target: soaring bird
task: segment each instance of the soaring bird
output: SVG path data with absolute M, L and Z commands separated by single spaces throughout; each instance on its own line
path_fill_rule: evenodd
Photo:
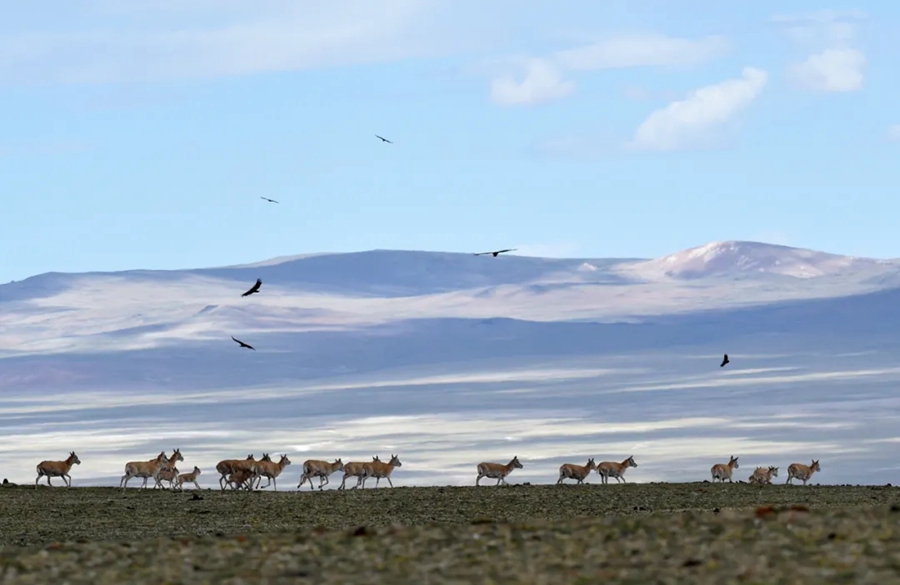
M 499 254 L 516 250 L 516 249 L 512 248 L 514 249 L 506 249 L 490 252 L 474 253 L 473 255 L 477 256 L 484 255 L 491 255 L 496 258 Z
M 388 143 L 393 144 L 393 142 L 379 135 L 375 134 L 376 137 L 382 141 Z
M 250 345 L 239 340 L 232 336 L 232 340 L 239 344 L 242 348 L 248 348 L 255 351 L 255 348 Z
M 276 200 L 261 196 L 259 197 L 267 202 L 279 204 L 277 203 L 280 203 Z
M 729 358 L 727 354 L 724 354 L 724 357 L 722 362 L 720 365 L 720 367 L 724 367 L 726 364 L 730 363 Z
M 258 293 L 262 283 L 261 279 L 258 278 L 255 284 L 251 288 L 240 296 L 245 297 L 251 295 L 255 293 Z

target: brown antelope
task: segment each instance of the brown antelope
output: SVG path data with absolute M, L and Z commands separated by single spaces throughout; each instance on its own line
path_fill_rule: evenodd
M 223 460 L 217 463 L 216 469 L 221 475 L 219 482 L 221 490 L 224 490 L 227 482 L 227 476 L 235 472 L 238 468 L 249 465 L 255 462 L 254 455 L 250 454 L 245 460 L 239 460 L 235 459 Z
M 303 463 L 303 472 L 300 482 L 297 487 L 299 489 L 306 481 L 310 481 L 311 491 L 314 487 L 312 478 L 317 476 L 320 480 L 319 490 L 322 490 L 324 486 L 329 483 L 329 476 L 337 471 L 342 471 L 344 468 L 342 461 L 339 457 L 332 464 L 326 461 L 316 460 L 308 460 Z
M 252 488 L 252 480 L 256 478 L 248 468 L 240 468 L 228 474 L 226 480 L 226 484 L 236 490 L 242 489 L 251 490 Z
M 142 461 L 130 462 L 125 465 L 125 473 L 120 482 L 120 487 L 127 487 L 127 481 L 134 477 L 142 477 L 144 480 L 142 487 L 146 487 L 147 479 L 155 474 L 157 470 L 167 459 L 164 450 L 153 461 Z
M 36 466 L 37 476 L 35 483 L 36 488 L 41 477 L 46 477 L 48 486 L 52 486 L 51 477 L 62 477 L 67 487 L 71 487 L 71 478 L 69 474 L 72 465 L 81 463 L 74 451 L 63 461 L 42 461 Z
M 197 480 L 198 476 L 201 474 L 201 470 L 196 466 L 194 466 L 193 471 L 188 473 L 177 475 L 176 480 L 176 486 L 179 490 L 183 490 L 183 483 L 194 483 L 197 490 L 201 489 Z
M 818 460 L 813 460 L 810 466 L 798 463 L 794 463 L 788 466 L 788 476 L 786 484 L 792 484 L 792 479 L 796 478 L 802 481 L 805 486 L 808 480 L 810 479 L 814 472 L 818 472 L 821 471 Z
M 266 489 L 271 483 L 275 491 L 277 491 L 277 484 L 276 480 L 285 467 L 291 463 L 287 455 L 282 455 L 280 459 L 277 463 L 271 461 L 267 453 L 263 460 L 259 462 L 258 478 L 267 477 L 267 484 L 259 489 Z
M 601 478 L 602 484 L 608 484 L 609 477 L 614 477 L 619 482 L 625 483 L 624 474 L 629 467 L 637 467 L 636 463 L 633 459 L 633 455 L 620 463 L 611 461 L 602 462 L 597 465 L 597 471 Z
M 381 478 L 385 478 L 389 483 L 390 487 L 393 487 L 391 482 L 390 475 L 395 467 L 401 467 L 402 465 L 397 455 L 393 455 L 387 464 L 380 461 L 376 461 L 370 462 L 365 465 L 365 472 L 362 478 L 362 487 L 364 488 L 366 480 L 370 477 L 376 477 L 376 489 Z
M 178 476 L 179 472 L 178 467 L 168 467 L 164 466 L 159 472 L 157 478 L 158 482 L 153 489 L 159 488 L 163 488 L 162 482 L 169 482 L 169 488 L 172 489 Z
M 576 479 L 578 484 L 582 484 L 584 480 L 589 474 L 593 470 L 597 468 L 593 458 L 590 458 L 585 466 L 574 464 L 562 464 L 559 470 L 559 478 L 556 484 L 561 484 L 564 479 Z
M 481 478 L 485 477 L 498 480 L 496 485 L 504 484 L 508 485 L 505 479 L 515 468 L 523 468 L 516 455 L 509 463 L 505 465 L 497 463 L 485 462 L 477 464 L 477 471 L 476 486 L 478 486 Z
M 125 474 L 120 481 L 120 485 L 123 489 L 127 488 L 127 483 L 131 478 L 138 477 L 143 478 L 142 489 L 146 487 L 147 480 L 152 477 L 157 485 L 161 486 L 159 479 L 159 473 L 165 468 L 170 467 L 174 467 L 176 462 L 184 460 L 180 452 L 180 449 L 176 449 L 170 458 L 166 459 L 165 452 L 161 452 L 159 456 L 152 461 L 128 462 L 125 467 Z
M 349 462 L 344 465 L 343 469 L 344 473 L 341 485 L 337 488 L 341 490 L 345 489 L 345 482 L 350 477 L 357 477 L 357 485 L 350 489 L 355 489 L 361 485 L 367 471 L 366 466 L 369 462 Z M 380 462 L 379 456 L 374 456 L 372 462 Z
M 733 470 L 739 468 L 738 461 L 738 457 L 731 456 L 728 464 L 715 464 L 711 469 L 712 481 L 715 482 L 717 478 L 720 482 L 724 482 L 726 478 L 728 481 L 733 483 L 732 476 Z
M 772 478 L 778 476 L 778 467 L 769 466 L 768 469 L 761 467 L 757 467 L 748 479 L 748 482 L 762 485 L 771 484 L 772 482 Z

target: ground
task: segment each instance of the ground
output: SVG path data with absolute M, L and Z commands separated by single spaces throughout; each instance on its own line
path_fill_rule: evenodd
M 692 483 L 562 486 L 384 488 L 348 491 L 258 493 L 171 491 L 103 488 L 0 487 L 0 584 L 65 582 L 72 583 L 424 583 L 729 583 L 900 583 L 900 489 L 887 486 L 765 486 Z

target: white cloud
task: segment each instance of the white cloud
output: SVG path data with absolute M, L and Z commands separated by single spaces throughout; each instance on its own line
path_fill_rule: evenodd
M 788 77 L 801 88 L 813 91 L 834 92 L 844 92 L 862 90 L 864 78 L 865 57 L 861 50 L 849 48 L 834 48 L 812 55 L 802 62 L 788 65 Z
M 632 149 L 666 151 L 699 146 L 713 138 L 716 132 L 759 96 L 768 80 L 767 72 L 758 68 L 746 67 L 741 78 L 728 80 L 694 90 L 686 99 L 674 102 L 663 108 L 652 113 L 637 129 L 634 139 L 628 146 Z
M 557 52 L 545 58 L 533 58 L 526 62 L 526 72 L 523 82 L 518 82 L 509 72 L 495 77 L 491 84 L 491 100 L 500 105 L 531 105 L 547 103 L 573 95 L 576 82 L 564 80 L 564 71 L 589 71 L 647 66 L 684 66 L 695 65 L 722 56 L 730 50 L 730 43 L 723 36 L 710 36 L 695 40 L 655 34 L 619 34 L 597 42 L 572 49 Z M 504 67 L 508 70 L 510 66 L 508 59 Z M 493 68 L 500 63 L 494 61 Z
M 730 50 L 730 43 L 723 36 L 710 36 L 696 40 L 672 37 L 656 34 L 636 34 L 634 35 L 618 35 L 590 45 L 557 53 L 556 59 L 562 67 L 572 70 L 595 70 L 644 66 L 667 66 L 699 64 L 724 55 Z
M 841 12 L 832 10 L 818 12 L 795 16 L 780 16 L 772 19 L 784 27 L 784 33 L 801 49 L 809 53 L 808 58 L 790 63 L 785 68 L 785 76 L 794 86 L 808 91 L 829 92 L 842 92 L 857 91 L 863 88 L 866 58 L 862 50 L 853 45 L 858 35 L 858 23 L 868 17 L 865 13 L 858 11 Z
M 519 82 L 511 75 L 505 75 L 494 79 L 491 85 L 491 98 L 496 104 L 504 106 L 517 106 L 545 104 L 571 95 L 575 90 L 575 82 L 564 80 L 560 71 L 552 61 L 544 59 L 530 59 L 526 67 L 527 71 L 523 80 Z
M 254 6 L 233 2 L 217 3 L 205 2 L 188 9 L 171 2 L 162 4 L 170 9 L 162 16 L 150 10 L 146 2 L 130 4 L 103 2 L 84 8 L 72 9 L 87 28 L 66 27 L 65 32 L 35 31 L 5 36 L 0 41 L 0 81 L 19 83 L 97 83 L 217 77 L 395 60 L 411 57 L 438 56 L 479 40 L 470 40 L 474 35 L 447 33 L 436 13 L 438 4 L 424 0 L 386 0 L 376 3 L 363 0 L 348 0 L 338 3 L 294 2 Z
M 900 142 L 900 124 L 894 124 L 889 127 L 888 131 L 887 136 L 890 141 Z

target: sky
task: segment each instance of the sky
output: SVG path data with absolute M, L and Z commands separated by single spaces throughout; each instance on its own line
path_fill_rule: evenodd
M 205 0 L 0 1 L 0 265 L 0 283 L 41 273 L 201 267 L 243 263 L 292 254 L 398 249 L 472 252 L 515 246 L 521 254 L 561 257 L 656 257 L 716 240 L 754 240 L 876 258 L 900 257 L 900 199 L 894 192 L 900 178 L 900 4 L 893 2 L 782 2 L 724 3 L 718 0 L 573 1 L 560 4 L 523 0 L 336 0 L 332 2 Z

